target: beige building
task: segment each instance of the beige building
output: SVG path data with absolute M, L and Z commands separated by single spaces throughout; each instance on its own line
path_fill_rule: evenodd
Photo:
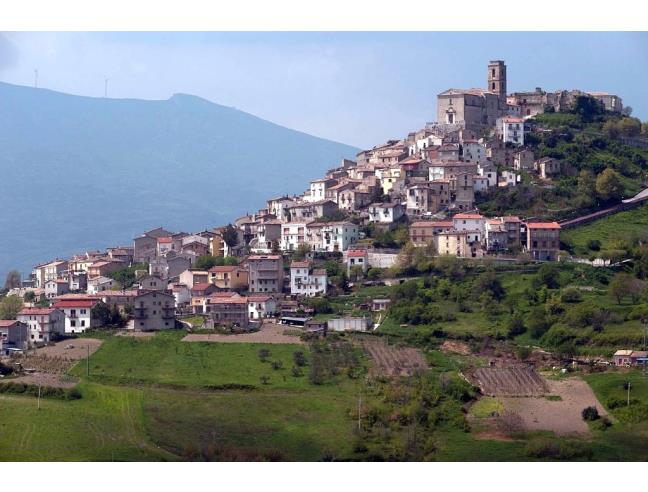
M 556 222 L 533 222 L 527 224 L 527 238 L 526 247 L 532 258 L 536 260 L 547 261 L 555 261 L 560 250 L 560 241 L 559 237 L 560 231 L 560 225 Z
M 281 255 L 251 255 L 246 261 L 249 273 L 249 291 L 255 293 L 278 293 L 283 291 L 284 277 L 283 259 Z
M 227 290 L 232 290 L 236 291 L 241 290 L 245 290 L 248 288 L 249 276 L 248 271 L 242 267 L 234 265 L 235 266 L 215 266 L 209 269 L 209 282 L 213 284 L 220 289 Z

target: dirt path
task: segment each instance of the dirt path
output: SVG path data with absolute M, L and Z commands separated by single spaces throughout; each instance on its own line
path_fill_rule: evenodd
M 286 335 L 283 332 L 288 329 L 296 330 L 292 327 L 271 323 L 264 323 L 261 327 L 259 331 L 250 333 L 230 335 L 218 334 L 190 334 L 184 337 L 181 341 L 190 342 L 207 342 L 230 343 L 256 343 L 279 344 L 303 344 L 304 342 L 298 336 Z

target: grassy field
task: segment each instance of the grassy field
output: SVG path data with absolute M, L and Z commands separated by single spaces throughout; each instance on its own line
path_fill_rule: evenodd
M 153 338 L 115 337 L 107 339 L 99 351 L 91 357 L 91 381 L 110 384 L 186 386 L 195 387 L 245 385 L 262 388 L 303 389 L 308 385 L 307 378 L 303 376 L 296 378 L 291 375 L 294 351 L 302 351 L 307 355 L 307 349 L 290 344 L 230 344 L 182 342 L 185 331 L 160 332 Z M 266 347 L 270 352 L 267 362 L 261 362 L 258 351 Z M 78 376 L 84 376 L 84 367 L 78 366 L 71 371 Z M 284 366 L 275 371 L 270 364 L 278 360 Z M 263 385 L 259 379 L 263 376 L 269 377 L 269 384 Z
M 629 241 L 633 238 L 643 238 L 648 230 L 648 204 L 637 208 L 621 212 L 573 229 L 567 229 L 561 232 L 561 240 L 572 245 L 576 254 L 585 255 L 592 253 L 586 244 L 591 240 L 600 240 L 602 250 L 618 250 L 622 241 Z
M 350 458 L 354 424 L 353 411 L 356 405 L 359 382 L 343 374 L 320 385 L 308 383 L 308 366 L 298 378 L 291 375 L 293 351 L 304 350 L 308 358 L 308 348 L 285 345 L 190 343 L 179 341 L 185 333 L 168 331 L 151 338 L 107 337 L 100 350 L 91 357 L 92 376 L 86 379 L 84 361 L 71 370 L 83 380 L 79 387 L 83 397 L 74 401 L 42 399 L 40 412 L 33 397 L 0 395 L 0 460 L 91 460 L 95 461 L 196 460 L 264 460 L 279 459 L 291 461 Z M 270 349 L 269 362 L 261 362 L 258 356 L 259 348 Z M 282 360 L 284 369 L 273 370 L 270 361 Z M 228 385 L 251 386 L 255 389 L 220 389 Z M 270 377 L 269 385 L 260 384 L 262 374 Z

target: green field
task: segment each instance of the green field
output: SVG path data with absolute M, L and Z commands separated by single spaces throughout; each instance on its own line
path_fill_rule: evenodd
M 589 240 L 597 240 L 601 242 L 601 250 L 619 250 L 634 239 L 644 238 L 648 232 L 648 204 L 633 209 L 617 213 L 582 226 L 561 231 L 561 240 L 566 243 L 572 245 L 575 253 L 581 255 L 586 255 L 593 253 L 587 245 Z
M 308 384 L 306 376 L 296 378 L 291 375 L 293 364 L 293 353 L 297 351 L 308 353 L 308 348 L 295 344 L 232 344 L 181 342 L 186 333 L 177 331 L 159 333 L 153 338 L 117 337 L 107 339 L 101 349 L 91 357 L 91 370 L 90 381 L 112 384 L 202 387 L 236 385 L 289 389 L 304 389 Z M 259 359 L 259 350 L 265 347 L 271 351 L 266 363 Z M 85 367 L 79 365 L 71 371 L 78 376 L 85 376 Z M 275 371 L 270 364 L 278 360 L 284 366 Z M 263 385 L 259 379 L 263 376 L 269 377 L 269 384 Z

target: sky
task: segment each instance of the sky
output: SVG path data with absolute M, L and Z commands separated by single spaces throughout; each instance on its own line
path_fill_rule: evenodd
M 108 77 L 108 98 L 166 99 L 175 93 L 187 93 L 242 110 L 284 126 L 362 148 L 370 147 L 391 138 L 401 138 L 436 118 L 436 94 L 450 88 L 485 87 L 486 66 L 490 59 L 503 59 L 507 63 L 509 92 L 535 89 L 577 89 L 618 93 L 637 117 L 648 120 L 648 33 L 484 33 L 404 33 L 376 32 L 354 33 L 201 33 L 100 33 L 0 33 L 0 81 L 23 85 L 34 85 L 34 69 L 38 69 L 38 86 L 73 94 L 101 97 Z

